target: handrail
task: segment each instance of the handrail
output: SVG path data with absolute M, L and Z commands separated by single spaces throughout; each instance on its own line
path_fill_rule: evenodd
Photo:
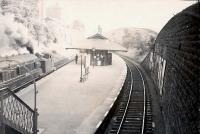
M 14 99 L 18 99 L 16 100 L 23 104 L 26 108 L 32 112 L 34 112 L 34 110 L 23 101 L 12 91 L 8 88 L 4 88 L 4 89 L 0 91 L 6 90 L 7 92 L 7 94 L 4 94 L 3 99 L 10 95 L 10 94 L 14 97 L 16 98 Z

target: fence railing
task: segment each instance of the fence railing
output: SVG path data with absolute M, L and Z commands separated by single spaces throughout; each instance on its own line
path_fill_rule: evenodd
M 1 101 L 0 110 L 0 123 L 2 128 L 6 129 L 4 128 L 6 127 L 2 125 L 6 125 L 12 128 L 21 133 L 26 134 L 33 134 L 34 110 L 32 109 L 23 101 L 10 90 L 7 88 L 3 88 L 5 89 L 0 89 L 0 103 Z M 5 130 L 2 130 L 3 133 L 1 134 L 5 134 Z

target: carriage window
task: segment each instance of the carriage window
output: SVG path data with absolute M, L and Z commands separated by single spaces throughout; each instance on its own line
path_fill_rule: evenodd
M 30 64 L 26 64 L 25 66 L 29 71 L 30 69 Z M 25 68 L 25 70 L 26 70 L 26 69 Z
M 11 79 L 15 77 L 14 72 L 13 70 L 10 71 Z
M 34 69 L 38 68 L 37 67 L 37 65 L 35 61 L 34 63 Z
M 35 68 L 35 62 L 33 62 L 32 65 L 32 70 L 36 69 Z
M 16 74 L 19 75 L 20 75 L 20 68 L 18 66 L 16 69 Z
M 4 81 L 3 80 L 3 76 L 1 71 L 0 76 L 0 82 Z

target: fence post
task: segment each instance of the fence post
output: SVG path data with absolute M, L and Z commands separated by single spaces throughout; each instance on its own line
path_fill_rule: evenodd
M 34 110 L 33 117 L 33 134 L 37 134 L 38 131 L 37 126 L 38 114 L 37 110 L 38 109 Z
M 3 96 L 2 92 L 3 92 L 1 89 L 0 94 L 0 103 L 1 101 L 0 108 L 0 134 L 5 134 L 5 127 L 3 113 Z

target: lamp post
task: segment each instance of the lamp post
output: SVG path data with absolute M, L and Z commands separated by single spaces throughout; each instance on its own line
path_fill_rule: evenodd
M 37 90 L 35 78 L 33 75 L 34 74 L 29 73 L 32 71 L 28 70 L 30 69 L 28 68 L 24 65 L 23 65 L 24 69 L 28 72 L 28 76 L 29 74 L 31 76 L 33 81 L 32 81 L 34 85 L 34 107 L 33 122 L 33 131 L 32 129 L 33 133 L 33 134 L 37 134 L 38 131 L 37 126 L 37 120 L 38 114 L 37 103 L 36 99 L 37 101 Z M 9 62 L 14 62 L 18 64 L 22 64 L 23 63 L 19 63 L 21 62 L 15 60 L 11 60 L 6 58 L 6 60 L 0 61 L 0 62 L 4 62 L 5 61 L 11 63 Z M 16 66 L 19 67 L 19 65 Z
M 92 53 L 93 57 L 92 55 L 93 68 L 94 68 L 94 63 L 95 59 L 94 61 L 95 55 L 95 48 L 92 48 L 93 55 Z
M 3 101 L 3 95 L 0 94 L 0 100 L 1 98 L 0 102 L 1 100 L 0 109 L 0 131 L 1 129 L 0 134 L 5 134 L 5 130 L 4 119 L 3 110 L 4 112 Z
M 81 83 L 83 79 L 82 74 L 82 52 L 81 55 L 81 72 L 80 81 Z

